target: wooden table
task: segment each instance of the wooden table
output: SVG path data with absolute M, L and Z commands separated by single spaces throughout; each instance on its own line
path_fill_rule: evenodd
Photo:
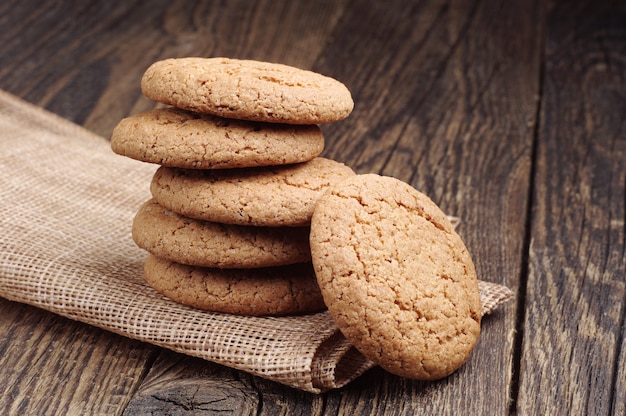
M 464 219 L 460 232 L 475 260 L 479 278 L 508 285 L 517 297 L 484 321 L 481 339 L 468 364 L 448 378 L 437 382 L 410 382 L 375 368 L 344 388 L 316 396 L 243 373 L 106 332 L 29 306 L 0 299 L 0 408 L 11 414 L 317 414 L 446 414 L 497 415 L 626 414 L 626 225 L 626 3 L 619 1 L 372 1 L 355 0 L 293 1 L 66 1 L 4 0 L 0 5 L 0 88 L 108 137 L 120 118 L 155 106 L 140 94 L 139 79 L 149 64 L 164 57 L 223 56 L 281 62 L 327 74 L 344 82 L 352 92 L 357 107 L 346 121 L 323 127 L 328 141 L 324 155 L 346 163 L 360 173 L 373 172 L 400 178 L 428 194 L 446 211 Z

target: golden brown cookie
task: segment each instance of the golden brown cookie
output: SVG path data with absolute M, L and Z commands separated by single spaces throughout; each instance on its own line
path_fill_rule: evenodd
M 301 164 L 258 168 L 214 170 L 190 170 L 161 167 L 155 173 L 150 188 L 153 196 L 160 205 L 172 211 L 188 217 L 221 223 L 260 226 L 307 226 L 318 198 L 330 185 L 355 174 L 348 166 L 332 160 L 319 157 Z
M 138 210 L 132 224 L 132 238 L 138 246 L 155 255 L 180 263 L 198 266 L 228 268 L 252 268 L 291 264 L 310 261 L 310 253 L 308 241 L 308 227 L 250 227 L 215 223 L 190 219 L 170 211 L 158 205 L 154 200 L 149 200 Z
M 481 307 L 477 280 L 473 263 L 468 251 L 446 216 L 429 198 L 405 183 L 393 178 L 369 174 L 355 176 L 333 186 L 319 200 L 312 219 L 310 240 L 313 264 L 324 299 L 340 330 L 359 351 L 391 373 L 408 378 L 429 380 L 442 378 L 452 373 L 467 360 L 477 341 L 480 333 Z
M 143 93 L 148 97 L 158 102 L 193 111 L 229 118 L 267 122 L 294 124 L 319 124 L 343 120 L 351 113 L 354 104 L 349 90 L 340 82 L 332 78 L 313 72 L 281 64 L 239 59 L 186 57 L 188 58 L 168 59 L 156 62 L 147 69 L 142 78 L 141 85 Z
M 172 108 L 163 108 L 149 111 L 126 118 L 120 121 L 113 131 L 111 139 L 111 147 L 114 152 L 141 161 L 175 167 L 201 169 L 234 168 L 288 164 L 308 161 L 319 155 L 324 147 L 324 136 L 317 125 L 304 125 L 298 126 L 245 121 L 229 119 Z
M 149 255 L 144 263 L 144 275 L 147 283 L 160 293 L 179 303 L 205 310 L 234 314 L 254 316 L 303 314 L 324 310 L 325 306 L 310 263 L 306 263 L 287 266 L 252 269 L 219 269 L 187 266 Z

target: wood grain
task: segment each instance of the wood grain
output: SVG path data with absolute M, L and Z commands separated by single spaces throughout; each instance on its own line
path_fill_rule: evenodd
M 223 414 L 242 415 L 246 414 L 269 415 L 287 415 L 320 414 L 324 407 L 324 396 L 299 391 L 212 363 L 170 352 L 165 350 L 158 358 L 142 385 L 125 410 L 125 415 L 168 414 L 178 412 L 186 412 L 190 414 Z
M 624 414 L 626 410 L 626 127 L 626 8 L 622 1 L 509 1 L 439 0 L 370 2 L 365 0 L 315 1 L 228 1 L 112 0 L 107 2 L 6 0 L 0 6 L 0 88 L 46 108 L 107 138 L 121 118 L 156 106 L 140 93 L 139 81 L 146 66 L 159 59 L 180 56 L 224 56 L 282 62 L 334 76 L 351 88 L 356 104 L 353 114 L 341 123 L 322 126 L 328 142 L 323 155 L 347 163 L 359 173 L 375 172 L 405 180 L 432 197 L 447 213 L 462 217 L 460 232 L 474 258 L 480 278 L 506 284 L 517 293 L 517 299 L 484 320 L 481 341 L 466 365 L 446 380 L 430 383 L 405 380 L 375 368 L 344 388 L 319 395 L 300 392 L 257 377 L 130 340 L 26 306 L 0 299 L 0 381 L 0 407 L 16 414 L 204 414 L 313 415 L 512 414 Z
M 373 25 L 376 29 L 363 35 L 375 37 L 379 29 L 390 43 L 380 57 L 354 58 L 368 65 L 360 69 L 367 77 L 348 81 L 356 96 L 355 114 L 332 133 L 338 142 L 331 145 L 328 154 L 356 166 L 359 172 L 375 171 L 405 180 L 427 193 L 448 213 L 462 217 L 460 232 L 474 257 L 479 275 L 485 279 L 503 282 L 516 289 L 522 273 L 528 193 L 539 84 L 542 26 L 541 5 L 527 2 L 479 3 L 465 2 L 419 3 L 416 9 L 402 11 L 411 18 L 393 20 L 382 10 L 374 10 L 363 19 L 391 19 L 389 26 Z M 426 414 L 464 409 L 470 414 L 479 414 L 487 408 L 495 414 L 505 414 L 514 395 L 511 388 L 514 369 L 511 360 L 515 327 L 515 304 L 510 304 L 503 315 L 485 322 L 481 342 L 464 371 L 434 386 L 395 380 L 385 374 L 381 376 L 389 389 L 384 395 L 411 397 L 411 403 L 397 414 L 422 411 Z M 375 387 L 366 386 L 364 395 L 376 395 L 384 388 L 377 382 Z M 342 408 L 346 413 L 358 411 L 362 398 Z M 516 27 L 516 37 L 509 37 L 507 27 Z M 354 25 L 357 18 L 356 14 L 345 19 Z M 481 377 L 471 378 L 475 372 L 481 372 Z M 360 51 L 353 46 L 352 55 Z
M 626 109 L 626 46 L 623 41 L 626 9 L 607 2 L 592 3 L 579 1 L 558 3 L 550 10 L 540 128 L 538 139 L 530 252 L 530 267 L 522 353 L 519 410 L 521 414 L 546 414 L 555 408 L 564 414 L 617 414 L 624 409 L 624 388 L 625 382 L 623 347 L 626 286 L 625 255 L 626 141 L 625 119 Z
M 401 2 L 369 6 L 364 2 L 355 2 L 346 9 L 333 31 L 333 39 L 313 68 L 324 73 L 330 73 L 347 84 L 354 94 L 357 109 L 347 121 L 324 127 L 327 138 L 326 155 L 355 167 L 359 172 L 374 171 L 408 181 L 428 193 L 448 211 L 463 218 L 462 233 L 475 257 L 480 276 L 516 287 L 522 260 L 537 95 L 539 90 L 540 40 L 535 37 L 540 28 L 541 14 L 524 2 L 507 2 L 495 7 L 466 2 L 424 2 L 407 9 L 400 7 Z M 507 312 L 485 322 L 481 344 L 466 367 L 447 380 L 430 384 L 403 380 L 380 371 L 365 377 L 363 382 L 342 390 L 325 394 L 325 409 L 332 409 L 339 414 L 399 414 L 455 412 L 460 407 L 472 414 L 489 407 L 497 414 L 507 413 L 510 405 L 512 368 L 511 358 L 516 315 L 514 305 L 509 305 Z M 509 38 L 500 19 L 506 19 L 517 28 L 519 37 Z M 255 384 L 269 390 L 275 389 L 274 383 L 258 379 Z M 371 28 L 359 38 L 349 35 L 361 27 Z M 297 400 L 289 408 L 301 408 Z M 500 178 L 496 181 L 486 181 L 486 177 Z M 374 47 L 382 38 L 386 44 Z M 332 62 L 345 62 L 340 68 Z M 485 207 L 484 200 L 493 201 Z M 504 54 L 512 49 L 516 54 Z
M 117 6 L 103 22 L 78 19 L 84 13 L 104 14 L 103 5 L 79 6 L 74 10 L 49 9 L 43 14 L 52 27 L 38 49 L 29 49 L 22 59 L 57 64 L 60 55 L 66 58 L 44 81 L 42 73 L 31 67 L 33 85 L 24 81 L 24 73 L 11 91 L 105 135 L 125 115 L 154 105 L 140 96 L 138 83 L 144 68 L 153 61 L 168 56 L 219 55 L 281 61 L 323 72 L 344 81 L 354 93 L 357 109 L 347 121 L 324 127 L 328 138 L 326 155 L 350 164 L 360 171 L 376 171 L 411 182 L 429 194 L 448 211 L 463 217 L 462 233 L 475 257 L 480 274 L 516 287 L 521 263 L 534 117 L 538 88 L 539 46 L 534 37 L 540 28 L 535 9 L 522 2 L 502 2 L 496 8 L 475 2 L 448 2 L 432 1 L 410 4 L 401 1 L 378 3 L 355 1 L 314 6 L 301 2 L 261 2 L 253 5 L 210 3 L 153 3 L 148 7 L 136 1 Z M 376 368 L 344 389 L 316 397 L 297 392 L 271 382 L 204 364 L 205 372 L 194 373 L 198 362 L 162 355 L 132 398 L 126 414 L 141 413 L 142 409 L 194 409 L 208 403 L 216 410 L 230 408 L 245 412 L 297 414 L 312 407 L 317 414 L 371 414 L 456 413 L 460 407 L 472 413 L 488 408 L 501 415 L 509 408 L 515 308 L 511 306 L 485 323 L 481 342 L 468 364 L 448 379 L 431 384 L 400 379 Z M 68 22 L 58 23 L 47 14 L 70 12 Z M 517 27 L 516 36 L 509 36 L 502 19 Z M 69 29 L 74 40 L 69 44 L 62 29 Z M 48 49 L 56 42 L 60 45 L 56 54 Z M 484 181 L 487 175 L 501 179 L 497 182 Z M 9 85 L 14 74 L 5 73 L 4 78 Z M 493 202 L 487 206 L 481 202 L 486 198 Z M 275 16 L 294 16 L 295 21 Z M 509 58 L 503 52 L 515 50 Z
M 154 103 L 141 95 L 139 82 L 144 71 L 153 62 L 159 59 L 184 56 L 224 56 L 275 61 L 309 69 L 323 48 L 332 26 L 341 15 L 343 1 L 294 2 L 266 0 L 252 3 L 241 0 L 226 3 L 194 1 L 186 2 L 156 1 L 152 2 L 132 1 L 88 2 L 71 0 L 38 5 L 34 13 L 32 3 L 15 1 L 6 17 L 23 23 L 17 29 L 1 33 L 4 59 L 0 74 L 7 91 L 40 105 L 105 137 L 109 137 L 113 128 L 122 117 L 154 107 Z
M 0 377 L 0 409 L 9 414 L 119 414 L 126 406 L 130 397 L 141 381 L 154 358 L 156 348 L 139 342 L 128 340 L 101 330 L 29 307 L 0 299 Z

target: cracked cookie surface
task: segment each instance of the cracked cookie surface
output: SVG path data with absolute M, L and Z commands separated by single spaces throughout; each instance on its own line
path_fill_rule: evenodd
M 334 122 L 344 119 L 351 113 L 354 105 L 350 92 L 344 84 L 332 78 L 310 71 L 276 63 L 215 57 L 217 58 L 186 57 L 167 59 L 153 63 L 145 72 L 140 83 L 144 95 L 158 102 L 193 111 L 229 118 L 277 123 L 298 124 L 318 124 Z
M 207 170 L 194 170 L 159 167 L 154 176 L 150 188 L 153 196 L 160 205 L 172 211 L 188 217 L 221 223 L 258 226 L 308 226 L 317 200 L 330 185 L 355 174 L 350 167 L 333 160 L 318 157 L 308 162 L 291 165 L 241 169 Z
M 255 268 L 291 264 L 310 261 L 310 252 L 308 239 L 309 227 L 252 227 L 222 224 L 191 219 L 172 212 L 162 207 L 152 199 L 143 204 L 135 215 L 132 226 L 132 238 L 139 247 L 159 257 L 180 263 L 197 266 L 227 268 Z
M 481 310 L 477 278 L 470 254 L 445 214 L 426 196 L 405 183 L 393 178 L 370 174 L 354 176 L 332 186 L 319 200 L 312 219 L 310 240 L 313 263 L 320 287 L 330 313 L 348 340 L 366 356 L 390 372 L 403 377 L 426 380 L 443 378 L 456 370 L 467 360 L 479 337 Z
M 308 313 L 324 310 L 325 306 L 310 262 L 286 266 L 251 269 L 220 269 L 189 266 L 176 263 L 149 254 L 144 264 L 144 276 L 147 283 L 157 291 L 175 301 L 186 305 L 205 310 L 250 316 L 285 315 Z
M 236 168 L 287 164 L 303 162 L 313 159 L 321 153 L 324 147 L 324 137 L 319 127 L 315 125 L 296 125 L 275 124 L 227 119 L 205 114 L 200 114 L 175 108 L 163 108 L 148 111 L 122 119 L 112 131 L 111 146 L 114 152 L 140 161 L 173 167 L 201 169 Z

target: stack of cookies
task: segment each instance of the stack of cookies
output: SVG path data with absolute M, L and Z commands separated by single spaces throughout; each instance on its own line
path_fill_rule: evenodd
M 468 358 L 480 335 L 481 309 L 478 282 L 471 257 L 447 216 L 425 195 L 400 180 L 373 174 L 357 175 L 345 165 L 319 156 L 325 143 L 318 125 L 347 118 L 354 106 L 349 91 L 340 82 L 318 74 L 278 64 L 227 59 L 188 58 L 156 62 L 145 73 L 141 84 L 145 95 L 167 106 L 122 120 L 112 134 L 113 151 L 135 159 L 160 165 L 150 183 L 152 198 L 138 210 L 131 229 L 135 243 L 150 253 L 145 263 L 145 278 L 150 285 L 173 300 L 202 309 L 244 315 L 281 315 L 313 312 L 326 308 L 343 334 L 361 353 L 390 372 L 404 377 L 428 380 L 442 378 L 458 369 Z
M 135 243 L 149 253 L 144 268 L 146 281 L 158 291 L 178 302 L 206 310 L 245 315 L 282 315 L 315 312 L 326 308 L 311 263 L 309 239 L 311 219 L 317 200 L 332 185 L 356 174 L 348 166 L 319 156 L 324 147 L 324 137 L 318 125 L 342 120 L 350 114 L 353 104 L 350 92 L 338 81 L 316 73 L 278 64 L 221 58 L 181 58 L 155 62 L 142 77 L 142 91 L 148 97 L 167 106 L 123 119 L 114 129 L 110 144 L 114 152 L 134 159 L 159 165 L 150 185 L 152 198 L 139 209 L 133 222 L 132 235 Z

